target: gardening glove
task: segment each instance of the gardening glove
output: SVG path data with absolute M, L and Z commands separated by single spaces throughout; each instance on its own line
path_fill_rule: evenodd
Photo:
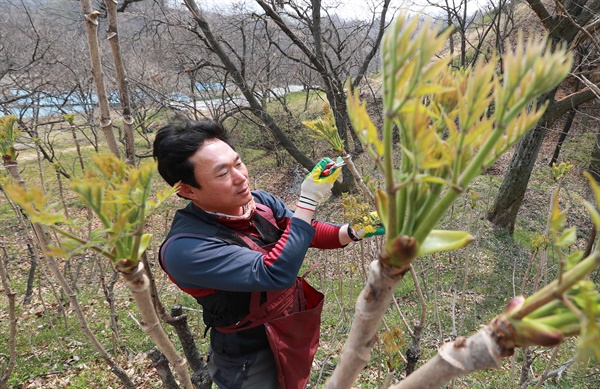
M 349 226 L 348 229 L 348 235 L 352 240 L 357 241 L 374 236 L 383 235 L 385 234 L 385 228 L 378 215 L 376 211 L 374 211 L 369 213 L 369 215 L 363 217 L 363 222 L 354 229 Z
M 300 197 L 297 204 L 298 208 L 314 211 L 319 203 L 329 194 L 334 182 L 335 182 L 341 172 L 340 166 L 344 163 L 339 157 L 337 163 L 328 158 L 323 158 L 306 177 L 302 183 Z

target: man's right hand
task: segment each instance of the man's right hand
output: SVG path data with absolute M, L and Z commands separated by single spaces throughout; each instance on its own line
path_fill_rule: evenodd
M 323 158 L 305 178 L 301 186 L 300 200 L 299 199 L 296 207 L 312 211 L 315 211 L 317 205 L 329 194 L 334 183 L 341 173 L 341 166 L 333 167 L 335 163 L 329 158 Z

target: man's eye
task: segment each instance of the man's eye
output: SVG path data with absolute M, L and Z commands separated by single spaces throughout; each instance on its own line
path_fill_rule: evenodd
M 229 172 L 226 171 L 222 172 L 222 173 L 218 175 L 218 177 L 222 177 L 226 175 L 227 175 L 227 173 Z

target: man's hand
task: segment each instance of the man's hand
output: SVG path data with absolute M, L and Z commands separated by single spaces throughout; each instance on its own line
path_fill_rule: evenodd
M 297 204 L 298 208 L 314 211 L 316 207 L 329 193 L 334 183 L 341 173 L 341 166 L 335 162 L 328 158 L 323 158 L 306 177 L 301 186 L 300 198 Z
M 364 222 L 359 225 L 357 225 L 356 229 L 348 227 L 348 234 L 352 240 L 356 241 L 371 237 L 385 234 L 385 228 L 382 223 L 378 216 L 377 212 L 373 211 L 368 216 L 364 216 L 363 219 Z

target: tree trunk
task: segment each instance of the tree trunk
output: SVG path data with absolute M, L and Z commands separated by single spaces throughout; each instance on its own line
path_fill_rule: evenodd
M 540 121 L 535 128 L 528 133 L 517 143 L 515 152 L 492 208 L 488 211 L 487 218 L 494 226 L 506 230 L 512 235 L 513 232 L 517 214 L 524 198 L 528 183 L 540 148 L 547 131 L 547 122 Z
M 127 77 L 122 58 L 118 33 L 117 12 L 117 0 L 105 0 L 109 20 L 108 35 L 108 39 L 110 44 L 114 62 L 122 112 L 122 117 L 124 130 L 125 146 L 125 151 L 127 163 L 131 164 L 135 164 L 135 152 L 133 127 L 134 121 L 131 111 L 130 101 Z
M 212 380 L 208 370 L 208 366 L 198 351 L 193 335 L 188 325 L 187 319 L 187 315 L 183 313 L 182 305 L 177 305 L 171 308 L 171 319 L 167 322 L 173 326 L 181 342 L 182 348 L 193 372 L 192 378 L 192 382 L 196 387 L 198 389 L 211 389 L 212 385 Z
M 167 360 L 161 352 L 154 348 L 147 352 L 147 356 L 151 359 L 153 367 L 155 368 L 159 377 L 163 384 L 163 389 L 179 389 L 179 386 L 176 381 L 169 366 L 169 364 Z
M 93 76 L 96 88 L 97 97 L 101 115 L 100 123 L 107 142 L 108 147 L 112 153 L 118 157 L 120 156 L 118 147 L 112 127 L 112 121 L 110 115 L 110 110 L 107 97 L 106 88 L 104 82 L 104 76 L 101 63 L 101 58 L 97 33 L 98 23 L 97 19 L 100 14 L 98 11 L 93 11 L 91 1 L 89 0 L 81 0 L 81 4 L 85 22 L 88 37 Z
M 161 325 L 152 301 L 148 279 L 145 273 L 143 263 L 139 261 L 137 266 L 134 270 L 122 269 L 117 264 L 117 270 L 119 270 L 126 284 L 133 296 L 138 309 L 141 320 L 140 322 L 143 330 L 154 342 L 159 349 L 170 362 L 177 374 L 182 387 L 186 389 L 191 389 L 193 388 L 187 366 L 187 361 L 179 355 L 177 351 Z
M 415 326 L 413 334 L 411 337 L 412 339 L 410 346 L 407 350 L 406 357 L 407 361 L 406 368 L 406 374 L 407 376 L 413 373 L 416 369 L 417 364 L 421 356 L 420 345 L 421 335 L 422 331 L 422 327 Z
M 34 244 L 28 232 L 27 233 L 27 245 L 28 251 L 30 258 L 30 269 L 28 273 L 28 277 L 26 285 L 26 291 L 23 300 L 23 305 L 27 305 L 30 303 L 33 291 L 33 287 L 35 276 L 37 264 L 38 254 Z
M 562 146 L 569 132 L 577 112 L 576 108 L 572 108 L 568 113 L 566 121 L 561 132 L 551 160 L 549 164 L 550 167 L 557 162 Z M 578 59 L 579 65 L 576 65 L 578 68 L 583 61 L 584 53 L 579 52 Z M 576 80 L 575 90 L 579 90 L 581 83 L 579 79 Z
M 413 266 L 411 264 L 410 270 L 413 281 L 419 300 L 421 308 L 421 315 L 419 321 L 415 324 L 411 335 L 412 341 L 407 351 L 406 375 L 408 376 L 414 372 L 421 356 L 420 343 L 423 328 L 425 324 L 427 309 L 427 305 L 416 273 Z
M 392 267 L 385 264 L 386 260 L 381 260 L 372 261 L 367 283 L 361 292 L 356 303 L 356 312 L 348 338 L 344 346 L 338 365 L 325 385 L 325 389 L 333 389 L 350 388 L 370 358 L 372 347 L 375 341 L 375 337 L 382 317 L 392 301 L 394 291 L 410 267 L 400 268 Z
M 533 360 L 532 361 L 532 356 L 531 349 L 528 347 L 522 350 L 523 352 L 523 360 L 521 370 L 521 374 L 519 382 L 519 387 L 521 387 L 526 384 L 529 380 L 529 373 Z
M 344 93 L 338 93 L 328 92 L 334 89 L 332 88 L 328 88 L 327 96 L 334 114 L 336 124 L 340 138 L 345 144 L 346 151 L 349 149 L 348 142 L 348 132 L 353 131 L 348 118 L 346 103 L 346 97 Z M 332 193 L 336 195 L 352 190 L 356 184 L 355 178 L 349 169 L 342 169 L 342 182 L 336 181 Z

